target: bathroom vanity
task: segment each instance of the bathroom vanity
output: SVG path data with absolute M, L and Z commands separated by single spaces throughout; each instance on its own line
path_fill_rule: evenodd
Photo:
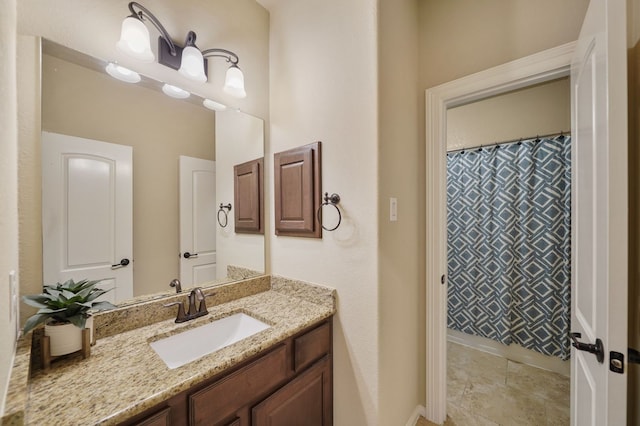
M 332 393 L 331 320 L 329 319 L 306 330 L 232 369 L 187 390 L 123 423 L 125 425 L 163 426 L 168 425 L 288 425 L 292 419 L 305 419 L 305 425 L 332 425 Z
M 293 419 L 302 419 L 308 425 L 332 425 L 332 317 L 335 312 L 335 290 L 276 277 L 260 277 L 226 285 L 205 288 L 209 315 L 179 324 L 174 323 L 176 308 L 164 308 L 168 300 L 182 300 L 187 297 L 184 293 L 111 311 L 98 321 L 98 340 L 87 360 L 74 356 L 56 361 L 48 371 L 34 367 L 27 381 L 23 412 L 16 415 L 27 425 L 61 424 L 138 425 L 287 425 Z M 268 324 L 269 328 L 177 368 L 169 368 L 149 344 L 165 336 L 176 334 L 237 313 L 243 313 Z M 140 324 L 140 318 L 153 318 L 153 322 Z

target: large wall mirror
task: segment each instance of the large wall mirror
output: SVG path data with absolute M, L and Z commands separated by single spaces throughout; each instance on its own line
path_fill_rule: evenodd
M 202 106 L 202 98 L 193 95 L 186 99 L 173 99 L 162 93 L 162 84 L 144 77 L 140 83 L 130 84 L 116 80 L 105 72 L 106 63 L 52 42 L 42 40 L 42 91 L 41 120 L 44 145 L 48 140 L 47 134 L 65 135 L 77 141 L 88 140 L 132 147 L 132 255 L 133 285 L 132 294 L 138 301 L 145 296 L 164 294 L 175 291 L 168 286 L 174 278 L 182 278 L 185 288 L 197 285 L 213 285 L 262 274 L 265 270 L 264 235 L 235 233 L 233 211 L 234 189 L 234 166 L 264 156 L 264 125 L 262 120 L 237 110 L 212 111 Z M 185 179 L 205 169 L 214 174 L 211 180 L 201 173 L 191 183 L 194 187 L 184 188 Z M 47 207 L 43 206 L 43 238 L 47 237 Z M 198 200 L 183 197 L 188 192 L 201 194 Z M 45 177 L 43 184 L 43 200 L 46 200 L 47 182 Z M 83 235 L 78 239 L 86 238 L 91 245 L 92 235 Z M 116 302 L 126 303 L 123 298 L 119 297 Z M 220 205 L 231 206 L 220 211 Z

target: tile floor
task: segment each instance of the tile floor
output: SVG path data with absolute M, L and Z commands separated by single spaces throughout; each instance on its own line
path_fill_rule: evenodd
M 569 425 L 570 386 L 569 378 L 562 375 L 515 362 L 461 345 L 448 342 L 447 420 L 445 426 L 482 426 L 486 425 L 523 426 L 528 425 L 541 426 Z M 415 426 L 430 426 L 431 424 L 422 417 Z

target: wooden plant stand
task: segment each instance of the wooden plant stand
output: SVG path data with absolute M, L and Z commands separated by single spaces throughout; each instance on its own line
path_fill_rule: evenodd
M 89 357 L 91 352 L 90 337 L 90 328 L 86 328 L 82 330 L 82 348 L 78 351 L 63 355 L 57 356 L 53 356 L 49 353 L 51 352 L 50 345 L 50 337 L 43 334 L 42 341 L 42 360 L 44 371 L 49 370 L 51 366 L 51 362 L 59 358 L 65 357 L 68 355 L 81 353 L 84 360 Z

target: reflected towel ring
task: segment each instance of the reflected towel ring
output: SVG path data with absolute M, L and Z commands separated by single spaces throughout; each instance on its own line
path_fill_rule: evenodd
M 227 227 L 228 221 L 228 213 L 232 208 L 231 202 L 226 205 L 220 203 L 219 209 L 217 213 L 217 220 L 219 225 L 223 228 Z M 222 223 L 220 213 L 223 213 L 224 219 L 224 224 Z M 224 210 L 227 209 L 226 211 Z
M 340 196 L 334 192 L 330 197 L 326 191 L 324 197 L 324 201 L 319 207 L 316 214 L 318 221 L 321 225 L 324 230 L 329 231 L 333 231 L 337 229 L 340 225 L 342 219 L 340 210 L 337 205 L 340 201 Z M 338 214 L 338 222 L 335 227 L 331 228 L 325 227 L 322 222 L 322 209 L 324 205 L 329 205 L 333 206 L 336 210 Z

